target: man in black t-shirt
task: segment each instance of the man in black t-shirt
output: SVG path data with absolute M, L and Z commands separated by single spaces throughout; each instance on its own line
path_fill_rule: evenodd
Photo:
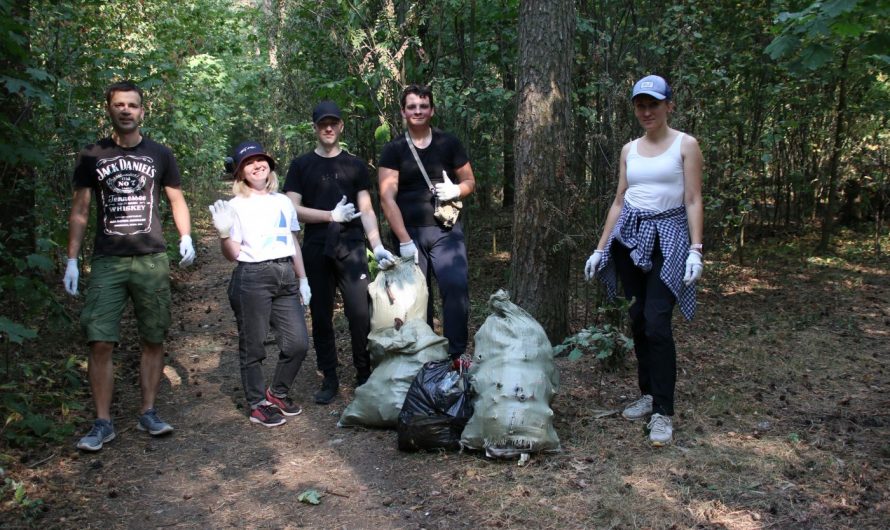
M 90 348 L 88 372 L 97 417 L 90 432 L 76 444 L 79 449 L 96 452 L 116 436 L 109 412 L 113 389 L 112 352 L 120 338 L 120 318 L 128 298 L 132 299 L 142 345 L 140 377 L 142 402 L 137 428 L 155 436 L 172 432 L 173 428 L 158 417 L 154 405 L 164 365 L 163 341 L 170 324 L 169 262 L 157 204 L 163 189 L 171 208 L 175 225 L 180 235 L 181 266 L 188 266 L 194 261 L 195 253 L 190 235 L 190 214 L 182 192 L 178 167 L 170 149 L 141 135 L 140 127 L 143 116 L 142 92 L 133 82 L 123 81 L 110 85 L 106 91 L 106 109 L 113 127 L 112 135 L 86 147 L 80 152 L 73 178 L 74 192 L 69 224 L 68 261 L 63 282 L 67 293 L 77 296 L 79 273 L 78 258 L 85 232 L 92 198 L 96 198 L 96 230 L 89 287 L 80 320 L 81 326 Z
M 475 180 L 472 168 L 463 146 L 455 136 L 429 126 L 435 111 L 432 93 L 428 86 L 410 85 L 403 90 L 401 97 L 401 112 L 407 126 L 407 135 L 400 136 L 386 144 L 380 156 L 378 174 L 382 210 L 400 247 L 400 256 L 405 257 L 413 256 L 425 275 L 429 286 L 435 276 L 442 299 L 443 315 L 443 334 L 449 341 L 448 350 L 452 359 L 458 359 L 467 349 L 469 307 L 467 254 L 462 226 L 459 220 L 452 228 L 441 227 L 433 217 L 435 197 L 442 201 L 457 200 L 468 196 L 475 191 Z M 408 144 L 409 137 L 434 188 L 430 189 Z M 433 297 L 429 296 L 428 323 L 433 326 Z
M 370 329 L 370 315 L 368 295 L 369 274 L 364 239 L 366 235 L 381 266 L 386 267 L 395 257 L 382 246 L 375 213 L 372 206 L 367 166 L 362 160 L 342 150 L 338 141 L 344 127 L 339 107 L 331 101 L 322 101 L 313 110 L 313 126 L 317 139 L 316 149 L 291 161 L 283 190 L 294 202 L 300 222 L 305 223 L 302 245 L 303 258 L 313 296 L 310 303 L 314 344 L 317 357 L 317 364 L 324 377 L 321 388 L 314 396 L 316 403 L 325 404 L 333 400 L 339 387 L 333 318 L 335 290 L 340 290 L 350 330 L 353 361 L 356 371 L 356 387 L 368 380 L 371 371 L 367 340 Z

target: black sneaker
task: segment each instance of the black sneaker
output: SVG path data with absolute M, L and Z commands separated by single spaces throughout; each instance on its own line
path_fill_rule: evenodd
M 315 393 L 314 398 L 316 404 L 327 404 L 331 402 L 338 393 L 339 382 L 335 375 L 334 377 L 324 377 L 322 384 L 321 389 Z
M 283 398 L 273 395 L 268 388 L 265 395 L 267 401 L 273 406 L 279 410 L 282 415 L 290 417 L 298 415 L 302 412 L 302 408 L 296 404 L 287 396 L 283 397 Z
M 355 384 L 356 388 L 366 383 L 370 376 L 370 371 L 358 371 L 356 377 L 356 382 Z
M 259 424 L 268 427 L 274 427 L 286 423 L 285 417 L 279 412 L 278 408 L 267 402 L 264 402 L 251 411 L 249 418 L 251 422 Z

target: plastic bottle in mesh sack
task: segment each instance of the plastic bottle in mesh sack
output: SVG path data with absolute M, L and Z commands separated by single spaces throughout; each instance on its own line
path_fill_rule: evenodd
M 470 373 L 470 380 L 476 395 L 473 402 L 474 414 L 462 433 L 461 445 L 467 449 L 485 450 L 487 456 L 505 458 L 515 457 L 525 453 L 560 450 L 559 438 L 553 427 L 553 412 L 549 405 L 558 389 L 558 371 L 553 361 L 553 350 L 544 330 L 532 316 L 510 301 L 507 292 L 500 290 L 488 300 L 492 313 L 475 335 L 475 352 Z

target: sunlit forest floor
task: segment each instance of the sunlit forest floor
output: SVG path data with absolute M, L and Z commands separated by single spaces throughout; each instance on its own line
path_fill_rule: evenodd
M 281 428 L 267 429 L 248 423 L 242 408 L 235 326 L 225 293 L 231 267 L 219 254 L 215 237 L 201 240 L 195 269 L 175 272 L 175 324 L 168 342 L 169 360 L 159 405 L 160 413 L 178 429 L 171 437 L 153 439 L 135 429 L 138 400 L 138 343 L 131 323 L 116 356 L 118 380 L 113 411 L 119 436 L 96 455 L 79 453 L 72 445 L 88 426 L 88 412 L 77 435 L 62 445 L 15 451 L 6 475 L 24 483 L 27 498 L 42 500 L 39 509 L 27 510 L 4 491 L 0 513 L 1 527 L 92 528 L 241 527 L 284 528 L 881 528 L 890 518 L 890 258 L 876 259 L 866 236 L 846 232 L 831 257 L 807 257 L 814 241 L 764 241 L 749 247 L 743 267 L 730 256 L 708 255 L 696 319 L 687 324 L 676 314 L 679 367 L 674 445 L 657 450 L 648 446 L 643 423 L 623 420 L 614 412 L 636 397 L 634 360 L 628 359 L 617 371 L 605 372 L 594 358 L 557 359 L 563 383 L 553 405 L 562 452 L 535 456 L 522 468 L 514 461 L 491 461 L 476 453 L 399 453 L 394 431 L 336 428 L 337 417 L 351 398 L 353 377 L 345 340 L 340 341 L 342 393 L 330 406 L 315 406 L 310 399 L 320 383 L 311 352 L 291 394 L 305 409 Z M 509 226 L 509 219 L 478 220 L 470 244 L 473 330 L 484 322 L 487 296 L 505 284 L 510 236 L 490 227 Z M 62 357 L 84 350 L 74 330 L 45 338 L 45 355 Z M 298 495 L 312 488 L 323 494 L 319 505 L 297 502 Z M 586 254 L 573 265 L 579 293 L 584 289 L 580 276 Z M 586 312 L 579 304 L 571 312 L 577 320 Z

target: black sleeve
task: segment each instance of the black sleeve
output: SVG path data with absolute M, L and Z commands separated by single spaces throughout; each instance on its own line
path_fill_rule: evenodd
M 399 140 L 398 138 L 385 145 L 380 156 L 378 166 L 396 170 L 400 170 L 401 164 L 401 158 L 399 144 Z
M 89 155 L 86 148 L 79 153 L 76 163 L 72 179 L 73 188 L 80 188 L 93 187 L 94 183 L 95 167 L 96 160 L 94 156 Z
M 452 136 L 453 140 L 452 158 L 453 168 L 456 169 L 462 167 L 469 162 L 469 158 L 463 145 L 458 138 Z
M 164 164 L 165 170 L 160 183 L 163 187 L 181 188 L 181 175 L 174 155 L 171 149 L 166 147 L 162 147 L 165 157 L 165 162 Z
M 293 159 L 288 170 L 283 188 L 283 193 L 292 192 L 302 195 L 300 183 L 298 163 L 297 159 Z
M 360 159 L 356 159 L 356 190 L 358 191 L 371 189 L 371 183 L 368 168 L 364 161 Z

